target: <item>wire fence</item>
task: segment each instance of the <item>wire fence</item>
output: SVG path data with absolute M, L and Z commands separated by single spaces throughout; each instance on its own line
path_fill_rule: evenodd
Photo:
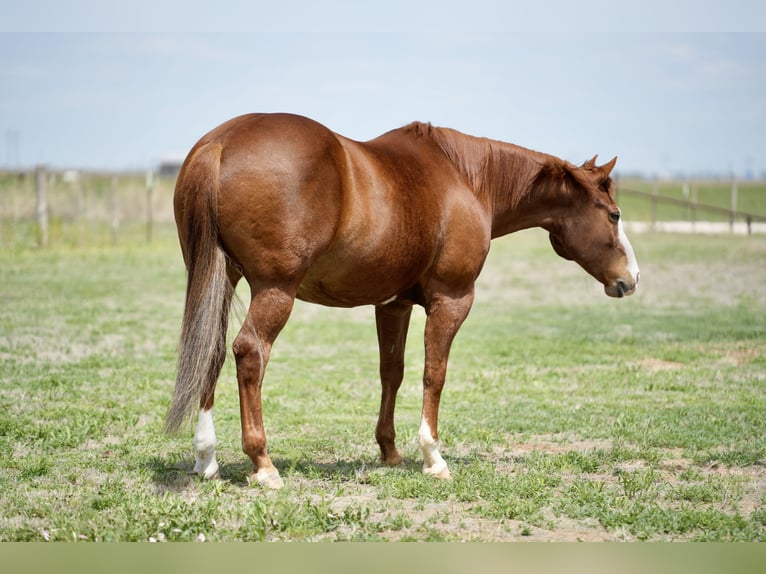
M 157 227 L 173 222 L 172 197 L 176 177 L 157 174 L 153 171 L 112 173 L 69 170 L 48 170 L 42 166 L 32 171 L 0 172 L 0 245 L 7 246 L 16 245 L 45 247 L 52 244 L 68 244 L 74 246 L 101 244 L 115 244 L 121 241 L 141 237 L 149 243 L 153 240 Z
M 651 192 L 617 186 L 617 198 L 621 203 L 625 197 L 639 200 L 649 207 L 648 218 L 633 222 L 634 229 L 640 230 L 711 233 L 727 232 L 726 222 L 720 220 L 728 220 L 728 233 L 766 233 L 766 215 L 758 214 L 738 209 L 739 184 L 733 179 L 729 189 L 729 206 L 715 205 L 700 202 L 698 198 L 699 182 L 683 182 L 680 186 L 683 198 L 660 194 L 658 182 L 654 181 L 651 185 Z M 760 203 L 766 203 L 766 184 L 758 183 L 758 187 L 750 186 L 760 197 Z M 718 199 L 725 199 L 727 194 L 719 192 Z M 673 219 L 668 218 L 668 211 L 677 215 Z
M 45 247 L 51 245 L 69 245 L 74 247 L 116 244 L 125 241 L 152 242 L 156 234 L 173 230 L 173 192 L 176 173 L 142 172 L 124 172 L 114 173 L 72 170 L 53 170 L 40 166 L 33 170 L 19 171 L 0 171 L 0 247 Z M 642 231 L 670 231 L 732 233 L 766 233 L 766 182 L 711 181 L 707 182 L 643 180 L 618 181 L 617 190 L 618 200 L 633 228 Z

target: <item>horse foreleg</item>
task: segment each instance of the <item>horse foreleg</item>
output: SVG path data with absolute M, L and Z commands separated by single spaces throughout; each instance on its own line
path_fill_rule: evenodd
M 395 443 L 395 436 L 394 415 L 397 392 L 402 382 L 404 373 L 404 354 L 409 323 L 412 309 L 412 305 L 395 303 L 376 307 L 376 321 L 380 360 L 380 376 L 382 388 L 379 416 L 376 431 L 376 438 L 381 450 L 381 462 L 388 465 L 396 465 L 402 463 L 402 458 L 398 452 Z
M 425 364 L 423 384 L 423 402 L 421 422 L 418 439 L 424 458 L 423 473 L 447 480 L 451 478 L 447 464 L 442 457 L 439 449 L 438 428 L 438 413 L 441 394 L 445 381 L 449 352 L 455 336 L 470 310 L 473 300 L 473 290 L 459 297 L 436 295 L 428 305 L 425 332 Z
M 288 318 L 293 305 L 294 298 L 284 291 L 277 289 L 270 289 L 254 294 L 244 323 L 233 344 L 233 351 L 236 358 L 242 432 L 242 447 L 253 463 L 252 479 L 261 485 L 271 488 L 280 488 L 284 484 L 269 456 L 266 445 L 266 437 L 263 425 L 261 392 L 264 374 L 272 345 Z

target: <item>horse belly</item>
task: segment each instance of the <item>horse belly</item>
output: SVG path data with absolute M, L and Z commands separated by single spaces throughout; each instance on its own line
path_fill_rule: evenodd
M 358 251 L 352 255 L 348 252 L 344 255 L 330 254 L 320 258 L 309 270 L 301 283 L 297 293 L 298 298 L 305 301 L 335 307 L 350 307 L 384 303 L 416 284 L 423 271 L 424 262 L 412 253 L 403 257 L 387 256 L 379 251 L 364 258 L 364 252 Z

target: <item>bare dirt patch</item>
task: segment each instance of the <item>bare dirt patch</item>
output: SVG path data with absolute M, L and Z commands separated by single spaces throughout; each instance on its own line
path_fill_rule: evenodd
M 557 433 L 559 434 L 534 436 L 527 441 L 513 442 L 504 447 L 497 447 L 503 452 L 502 456 L 524 457 L 534 452 L 548 454 L 563 454 L 572 451 L 586 452 L 601 449 L 607 450 L 612 448 L 612 441 L 607 439 L 579 439 L 568 433 Z
M 650 371 L 651 372 L 655 372 L 670 371 L 684 368 L 684 364 L 678 362 L 670 361 L 654 358 L 645 358 L 630 364 Z

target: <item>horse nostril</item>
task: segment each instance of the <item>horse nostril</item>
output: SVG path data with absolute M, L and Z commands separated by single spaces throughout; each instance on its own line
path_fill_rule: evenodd
M 617 280 L 616 285 L 616 286 L 618 293 L 618 297 L 623 297 L 625 294 L 629 289 L 625 282 L 622 280 Z

